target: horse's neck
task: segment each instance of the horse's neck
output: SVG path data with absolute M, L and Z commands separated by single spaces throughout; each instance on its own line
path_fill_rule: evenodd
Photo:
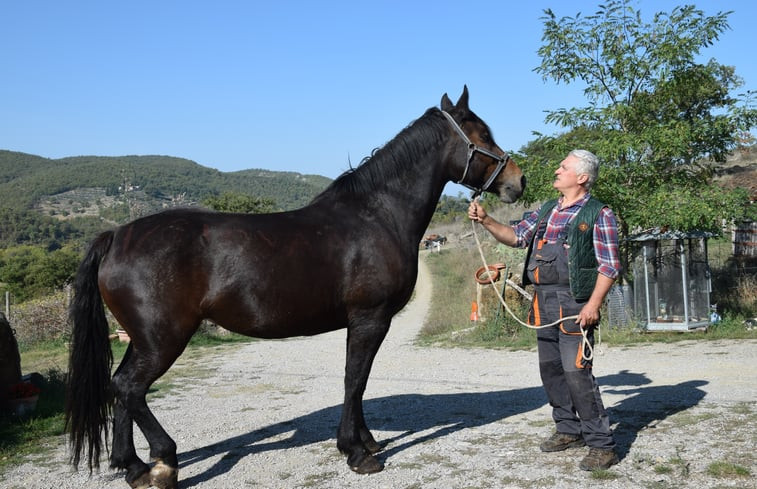
M 447 126 L 445 121 L 424 116 L 407 128 L 352 173 L 342 177 L 313 202 L 317 205 L 323 204 L 335 208 L 353 206 L 352 212 L 364 213 L 366 219 L 374 220 L 389 229 L 405 244 L 412 244 L 417 250 L 417 243 L 426 230 L 449 176 L 444 166 Z
M 377 193 L 376 197 L 369 200 L 376 205 L 374 210 L 388 220 L 402 237 L 406 237 L 415 247 L 427 228 L 446 183 L 441 173 L 439 164 L 430 164 L 426 162 L 414 166 L 406 175 L 401 186 L 388 187 Z
M 369 191 L 351 191 L 345 189 L 326 191 L 314 200 L 312 205 L 327 213 L 340 209 L 339 213 L 345 213 L 365 216 L 366 221 L 376 222 L 386 229 L 395 234 L 398 239 L 417 248 L 417 243 L 425 232 L 446 183 L 440 163 L 433 160 L 440 157 L 435 154 L 428 154 L 420 161 L 410 165 L 402 174 L 380 183 Z

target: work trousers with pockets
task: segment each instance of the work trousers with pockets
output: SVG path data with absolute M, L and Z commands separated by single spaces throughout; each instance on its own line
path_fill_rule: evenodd
M 537 330 L 537 339 L 540 375 L 552 409 L 552 415 L 558 432 L 574 435 L 581 435 L 589 447 L 605 449 L 613 449 L 615 445 L 607 414 L 602 402 L 597 382 L 592 372 L 592 363 L 583 358 L 583 339 L 580 327 L 574 320 L 570 319 L 557 325 Z M 561 318 L 578 314 L 585 303 L 574 300 L 568 285 L 537 285 L 530 315 L 531 325 L 548 324 Z M 593 348 L 594 341 L 593 329 L 589 329 L 587 333 L 588 339 Z

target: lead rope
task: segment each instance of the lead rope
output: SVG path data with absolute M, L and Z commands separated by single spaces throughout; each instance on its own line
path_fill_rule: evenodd
M 507 282 L 507 277 L 505 277 L 505 284 L 501 293 L 496 286 L 494 282 L 493 275 L 489 273 L 489 283 L 505 309 L 517 323 L 528 328 L 537 330 L 548 327 L 554 326 L 566 320 L 573 319 L 577 319 L 579 315 L 568 316 L 548 324 L 536 326 L 528 324 L 517 317 L 507 304 L 504 297 L 504 293 Z M 594 349 L 588 339 L 587 332 L 583 327 L 580 327 L 582 338 L 582 358 L 586 361 L 592 361 L 594 354 Z M 484 270 L 489 270 L 489 267 L 484 256 L 481 243 L 476 230 L 475 221 L 471 220 L 472 230 L 482 262 L 484 266 Z M 601 342 L 601 337 L 599 325 L 596 326 L 597 335 L 597 347 Z M 527 297 L 522 291 L 517 291 L 526 297 Z

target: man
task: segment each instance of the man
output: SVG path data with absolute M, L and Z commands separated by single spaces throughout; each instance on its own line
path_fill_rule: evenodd
M 561 198 L 544 203 L 541 208 L 513 227 L 501 223 L 492 218 L 477 201 L 471 202 L 468 212 L 469 218 L 480 223 L 499 241 L 512 247 L 529 247 L 522 281 L 534 284 L 535 292 L 528 323 L 536 326 L 548 324 L 576 314 L 577 318 L 537 330 L 538 355 L 541 378 L 551 406 L 557 432 L 539 445 L 542 451 L 551 452 L 589 445 L 589 452 L 578 466 L 584 470 L 605 469 L 619 462 L 607 415 L 591 368 L 590 349 L 584 343 L 583 329 L 589 344 L 593 347 L 593 328 L 598 324 L 602 302 L 620 272 L 616 218 L 608 207 L 590 195 L 590 190 L 598 174 L 599 163 L 596 155 L 584 150 L 574 150 L 569 153 L 555 172 L 553 187 L 560 192 Z

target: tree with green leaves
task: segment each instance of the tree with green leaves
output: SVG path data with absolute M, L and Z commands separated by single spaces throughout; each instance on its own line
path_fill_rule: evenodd
M 276 209 L 274 200 L 255 197 L 239 193 L 230 192 L 226 192 L 218 196 L 209 197 L 203 200 L 203 205 L 209 207 L 214 210 L 222 212 L 245 213 L 256 214 L 274 212 Z
M 601 5 L 594 14 L 557 17 L 551 9 L 545 9 L 543 43 L 538 52 L 543 62 L 534 70 L 545 79 L 560 83 L 582 82 L 588 105 L 584 107 L 560 108 L 548 112 L 546 121 L 567 128 L 566 132 L 557 136 L 541 136 L 524 147 L 523 165 L 531 185 L 525 199 L 535 201 L 551 197 L 551 176 L 558 162 L 572 149 L 579 147 L 595 152 L 603 162 L 602 174 L 592 193 L 612 206 L 620 218 L 623 232 L 660 226 L 686 231 L 695 229 L 719 231 L 721 220 L 738 219 L 755 212 L 744 189 L 725 190 L 713 184 L 713 164 L 725 161 L 727 155 L 741 144 L 757 122 L 757 114 L 750 91 L 736 96 L 732 93 L 743 84 L 733 67 L 720 65 L 713 59 L 701 64 L 697 59 L 701 49 L 713 44 L 727 28 L 728 11 L 709 16 L 692 6 L 675 7 L 671 12 L 657 12 L 649 22 L 630 6 L 630 0 L 613 0 Z
M 21 245 L 0 250 L 0 281 L 2 289 L 10 291 L 18 302 L 48 294 L 61 288 L 72 281 L 82 256 L 71 245 L 50 251 L 41 246 Z

